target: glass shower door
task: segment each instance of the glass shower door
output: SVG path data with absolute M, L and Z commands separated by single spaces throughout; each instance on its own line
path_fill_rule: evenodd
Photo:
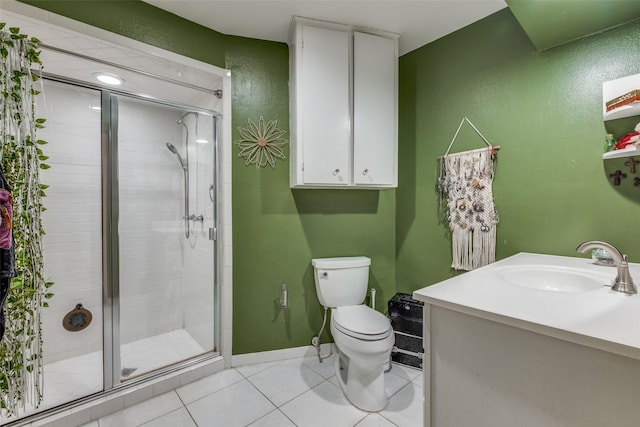
M 101 97 L 99 91 L 70 84 L 43 79 L 45 96 L 38 96 L 36 108 L 38 117 L 47 117 L 46 127 L 39 132 L 39 137 L 49 143 L 42 147 L 51 168 L 40 170 L 41 182 L 49 186 L 43 202 L 47 210 L 43 213 L 42 220 L 46 233 L 43 238 L 44 277 L 55 284 L 49 290 L 55 295 L 48 301 L 49 307 L 42 309 L 42 327 L 45 383 L 43 401 L 39 408 L 26 408 L 25 415 L 72 401 L 104 390 L 103 378 L 102 253 L 101 178 Z
M 117 96 L 118 203 L 119 281 L 118 288 L 119 320 L 120 382 L 214 350 L 214 241 L 210 239 L 209 229 L 214 227 L 215 207 L 209 189 L 214 187 L 215 165 L 214 116 L 134 98 Z

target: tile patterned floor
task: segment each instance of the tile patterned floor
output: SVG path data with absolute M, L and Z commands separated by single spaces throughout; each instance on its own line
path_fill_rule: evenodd
M 378 413 L 368 413 L 353 407 L 346 399 L 339 388 L 333 374 L 333 356 L 319 363 L 315 356 L 283 361 L 244 366 L 223 371 L 88 424 L 82 427 L 274 427 L 422 427 L 422 412 L 423 404 L 421 371 L 393 363 L 391 371 L 385 374 L 386 389 L 390 397 L 387 407 Z

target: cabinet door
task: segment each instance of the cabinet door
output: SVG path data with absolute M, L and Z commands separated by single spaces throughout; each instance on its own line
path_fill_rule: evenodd
M 361 185 L 374 185 L 393 186 L 397 185 L 397 68 L 396 40 L 374 35 L 354 32 L 354 182 Z
M 303 152 L 303 179 L 305 184 L 348 185 L 350 175 L 350 127 L 349 52 L 349 32 L 308 26 L 302 28 L 302 68 L 300 77 L 301 93 L 298 110 L 301 115 L 301 130 L 299 134 Z

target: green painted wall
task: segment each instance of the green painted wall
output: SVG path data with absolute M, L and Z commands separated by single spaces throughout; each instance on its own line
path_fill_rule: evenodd
M 640 211 L 637 200 L 623 195 L 611 186 L 605 174 L 601 154 L 606 132 L 602 119 L 602 82 L 640 72 L 640 21 L 601 34 L 538 53 L 509 10 L 504 10 L 404 56 L 400 60 L 400 118 L 399 187 L 397 191 L 397 287 L 399 291 L 410 291 L 452 276 L 450 241 L 446 226 L 437 223 L 438 198 L 435 189 L 438 156 L 445 152 L 462 117 L 467 116 L 492 143 L 501 145 L 494 184 L 495 201 L 499 215 L 497 255 L 500 259 L 522 251 L 577 256 L 575 248 L 581 241 L 595 239 L 609 241 L 628 254 L 631 262 L 640 262 L 640 253 L 635 226 Z M 467 125 L 455 146 L 457 151 L 481 147 L 483 143 Z
M 290 190 L 288 161 L 277 163 L 276 168 L 257 169 L 253 166 L 245 166 L 242 159 L 235 158 L 233 166 L 234 324 L 233 344 L 234 354 L 308 345 L 321 326 L 322 312 L 316 296 L 310 260 L 315 257 L 365 255 L 372 258 L 370 285 L 378 289 L 377 306 L 383 310 L 385 300 L 395 292 L 395 191 Z M 267 120 L 278 120 L 279 128 L 288 130 L 288 47 L 284 44 L 234 37 L 229 37 L 227 45 L 227 66 L 233 73 L 233 101 L 234 141 L 240 138 L 235 128 L 245 126 L 248 118 L 257 120 L 261 114 Z M 283 311 L 278 305 L 282 283 L 287 283 L 289 291 L 289 308 Z
M 233 354 L 239 354 L 308 345 L 322 324 L 322 310 L 317 300 L 310 261 L 314 257 L 366 255 L 373 259 L 369 284 L 377 289 L 377 308 L 385 312 L 386 302 L 395 292 L 395 191 L 290 190 L 288 161 L 278 163 L 276 168 L 257 169 L 253 166 L 245 166 L 243 159 L 234 157 L 239 150 L 234 145 L 232 169 L 234 283 L 233 288 Z M 288 47 L 284 44 L 224 35 L 197 25 L 138 1 L 39 1 L 26 2 L 51 11 L 150 44 L 232 70 L 233 141 L 239 139 L 237 128 L 246 126 L 248 117 L 257 120 L 262 115 L 267 120 L 278 120 L 279 128 L 288 131 Z M 282 282 L 289 286 L 289 308 L 283 311 L 278 305 Z M 329 340 L 325 332 L 323 341 Z

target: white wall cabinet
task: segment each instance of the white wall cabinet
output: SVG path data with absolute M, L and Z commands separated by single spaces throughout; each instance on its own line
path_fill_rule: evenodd
M 295 17 L 289 41 L 291 62 L 290 66 L 291 122 L 291 188 L 389 188 L 397 186 L 397 35 L 369 30 L 365 31 L 349 26 L 316 21 Z

